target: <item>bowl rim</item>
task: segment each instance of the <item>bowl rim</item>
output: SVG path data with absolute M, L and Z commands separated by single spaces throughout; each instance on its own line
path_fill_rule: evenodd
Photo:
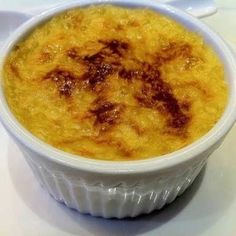
M 193 143 L 179 150 L 165 155 L 138 160 L 124 161 L 113 161 L 92 159 L 64 152 L 40 140 L 23 127 L 10 111 L 5 98 L 2 83 L 3 79 L 1 79 L 0 92 L 0 117 L 4 126 L 17 141 L 27 147 L 28 149 L 49 160 L 76 169 L 89 172 L 93 172 L 105 174 L 127 174 L 142 173 L 162 170 L 186 163 L 194 159 L 220 141 L 230 129 L 234 123 L 236 118 L 236 65 L 233 54 L 222 38 L 214 32 L 207 26 L 199 20 L 185 12 L 169 5 L 150 0 L 143 1 L 141 0 L 82 0 L 79 2 L 71 2 L 59 5 L 41 13 L 35 16 L 17 29 L 8 39 L 2 48 L 0 54 L 0 68 L 1 74 L 5 59 L 15 44 L 22 39 L 25 35 L 33 30 L 40 24 L 54 16 L 67 10 L 78 7 L 84 7 L 89 5 L 106 4 L 117 5 L 125 7 L 134 7 L 149 8 L 166 15 L 183 24 L 188 28 L 199 33 L 203 36 L 208 43 L 212 45 L 214 49 L 219 55 L 225 67 L 229 81 L 229 98 L 225 111 L 219 120 L 209 132 Z

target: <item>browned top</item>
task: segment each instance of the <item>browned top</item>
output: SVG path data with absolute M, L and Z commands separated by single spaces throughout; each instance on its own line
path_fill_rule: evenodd
M 44 79 L 50 79 L 57 85 L 59 94 L 66 97 L 72 96 L 77 85 L 83 83 L 88 89 L 99 93 L 98 97 L 102 98 L 106 92 L 105 80 L 111 75 L 116 73 L 121 79 L 125 79 L 129 83 L 135 83 L 135 79 L 142 81 L 142 88 L 133 95 L 140 105 L 152 109 L 156 109 L 166 117 L 168 125 L 176 129 L 182 129 L 187 126 L 190 119 L 188 112 L 190 105 L 187 101 L 181 104 L 174 95 L 170 86 L 165 81 L 160 71 L 160 67 L 167 63 L 178 58 L 188 59 L 189 61 L 196 60 L 191 54 L 191 46 L 186 43 L 176 42 L 171 42 L 168 46 L 163 48 L 156 53 L 152 63 L 140 61 L 136 58 L 128 58 L 133 62 L 135 69 L 127 69 L 122 63 L 131 47 L 128 42 L 124 42 L 117 39 L 113 39 L 109 41 L 98 40 L 102 47 L 99 51 L 91 55 L 81 55 L 78 48 L 72 48 L 67 51 L 67 56 L 78 63 L 84 65 L 86 69 L 82 76 L 76 76 L 71 72 L 60 68 L 56 68 L 46 74 Z M 116 124 L 120 114 L 119 104 L 115 104 L 109 101 L 104 101 L 101 103 L 101 99 L 95 99 L 93 106 L 89 111 L 96 117 L 95 125 L 107 123 L 111 126 Z

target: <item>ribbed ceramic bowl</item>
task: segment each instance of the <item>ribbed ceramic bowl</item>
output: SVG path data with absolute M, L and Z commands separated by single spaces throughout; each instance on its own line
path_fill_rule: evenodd
M 57 14 L 71 8 L 93 4 L 114 4 L 129 7 L 148 7 L 171 17 L 191 30 L 200 33 L 207 43 L 212 46 L 223 62 L 225 70 L 225 78 L 229 86 L 229 98 L 226 109 L 220 120 L 211 131 L 196 142 L 180 150 L 164 156 L 144 160 L 121 162 L 117 162 L 94 160 L 69 154 L 56 149 L 42 142 L 25 129 L 16 119 L 11 112 L 6 102 L 1 79 L 0 94 L 0 114 L 2 122 L 15 141 L 19 145 L 35 175 L 44 188 L 57 200 L 63 202 L 69 207 L 74 208 L 83 213 L 89 213 L 96 216 L 124 218 L 122 217 L 132 217 L 158 209 L 171 202 L 179 195 L 183 193 L 194 180 L 206 162 L 208 157 L 221 143 L 235 121 L 236 115 L 236 67 L 233 55 L 222 39 L 205 25 L 195 18 L 175 8 L 155 2 L 149 1 L 130 0 L 108 1 L 81 0 L 77 3 L 71 3 L 54 8 L 35 17 L 20 27 L 7 41 L 0 54 L 1 58 L 0 67 L 2 68 L 5 58 L 19 40 L 40 24 Z

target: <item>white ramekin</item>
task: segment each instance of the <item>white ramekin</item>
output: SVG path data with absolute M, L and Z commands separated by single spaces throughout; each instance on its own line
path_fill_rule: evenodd
M 229 98 L 226 110 L 219 121 L 210 132 L 194 143 L 180 150 L 164 156 L 144 160 L 121 162 L 100 161 L 72 155 L 51 147 L 35 137 L 18 122 L 11 112 L 7 104 L 2 86 L 2 78 L 0 89 L 0 115 L 2 122 L 9 133 L 20 147 L 39 182 L 57 200 L 63 202 L 69 207 L 76 209 L 81 212 L 97 216 L 122 218 L 127 217 L 133 217 L 143 213 L 148 213 L 156 209 L 160 209 L 166 204 L 171 202 L 191 184 L 206 162 L 207 158 L 221 143 L 235 121 L 236 115 L 236 65 L 231 51 L 220 37 L 200 21 L 188 14 L 173 7 L 148 0 L 144 1 L 140 0 L 133 1 L 129 0 L 82 0 L 76 3 L 75 2 L 59 6 L 34 17 L 23 25 L 15 32 L 10 37 L 0 53 L 0 68 L 2 68 L 5 58 L 18 41 L 37 26 L 53 16 L 63 11 L 80 6 L 86 6 L 92 4 L 114 4 L 129 7 L 148 7 L 173 18 L 191 30 L 200 33 L 207 43 L 212 46 L 224 64 L 226 79 L 229 86 Z

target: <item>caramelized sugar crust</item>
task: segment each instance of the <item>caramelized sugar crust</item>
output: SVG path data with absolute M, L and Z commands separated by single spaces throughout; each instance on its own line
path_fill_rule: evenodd
M 147 9 L 126 9 L 110 6 L 99 6 L 82 9 L 71 10 L 54 18 L 33 32 L 11 52 L 5 64 L 4 73 L 5 90 L 8 102 L 13 112 L 22 124 L 35 135 L 46 142 L 58 148 L 71 153 L 97 159 L 118 160 L 128 160 L 139 159 L 162 155 L 179 149 L 191 143 L 209 131 L 222 114 L 227 100 L 227 90 L 224 80 L 223 67 L 214 52 L 203 41 L 201 37 L 189 31 L 170 19 Z

